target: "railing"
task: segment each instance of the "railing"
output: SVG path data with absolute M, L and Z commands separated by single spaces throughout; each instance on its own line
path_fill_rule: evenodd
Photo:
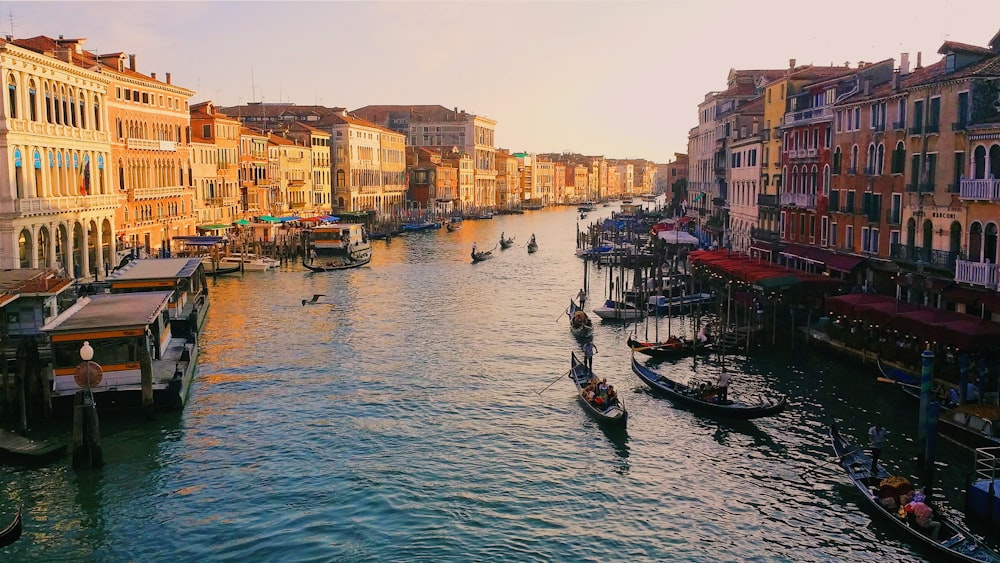
M 885 130 L 885 123 L 883 122 L 879 122 L 881 123 L 877 123 L 872 127 L 873 131 L 878 132 L 884 132 Z
M 786 113 L 784 123 L 786 126 L 809 122 L 815 120 L 828 119 L 832 118 L 832 108 L 828 107 L 823 107 L 819 108 L 814 108 L 792 113 Z
M 815 194 L 787 193 L 782 193 L 780 196 L 780 206 L 805 208 L 810 209 L 815 208 L 815 202 L 816 198 Z
M 858 170 L 857 166 L 852 166 L 847 169 L 847 174 L 850 175 L 856 175 Z
M 757 205 L 765 207 L 779 207 L 779 195 L 763 194 L 758 194 L 758 198 Z
M 960 180 L 960 187 L 959 191 L 961 199 L 977 201 L 1000 201 L 1000 179 L 963 179 Z
M 806 149 L 805 150 L 805 157 L 816 157 L 818 154 L 818 149 L 816 148 L 808 148 Z
M 751 228 L 751 238 L 759 241 L 776 242 L 780 242 L 780 233 L 776 231 L 753 227 L 755 228 Z
M 771 137 L 771 133 L 770 129 L 764 129 L 764 130 L 760 132 L 761 141 L 763 142 L 767 142 L 769 141 Z
M 986 262 L 975 262 L 964 260 L 956 260 L 955 267 L 955 282 L 966 283 L 986 287 L 992 289 L 996 289 L 998 280 L 1000 277 L 1000 265 Z
M 930 249 L 898 243 L 892 245 L 890 252 L 890 258 L 894 260 L 911 263 L 923 263 L 930 267 L 955 272 L 958 253 L 946 251 Z
M 37 134 L 47 136 L 53 136 L 68 140 L 69 139 L 91 141 L 98 141 L 106 144 L 109 140 L 108 131 L 97 131 L 64 125 L 60 125 L 16 119 L 7 119 L 8 128 L 13 132 Z
M 909 129 L 910 136 L 911 135 L 918 135 L 922 134 L 923 130 L 923 126 L 922 124 L 918 124 L 913 126 Z
M 225 203 L 225 198 L 217 197 L 213 198 L 206 198 L 203 203 L 207 206 L 224 206 L 226 202 Z
M 906 129 L 905 118 L 904 120 L 900 120 L 896 121 L 893 122 L 893 130 L 900 131 L 905 131 Z
M 126 141 L 126 148 L 133 150 L 176 151 L 176 145 L 173 141 L 151 140 L 136 138 L 128 138 Z
M 968 124 L 965 120 L 952 123 L 952 131 L 966 131 Z
M 119 194 L 99 194 L 97 195 L 36 198 L 14 199 L 14 212 L 24 215 L 32 215 L 68 211 L 76 211 L 84 209 L 105 208 L 114 208 L 119 206 Z
M 875 175 L 875 171 L 873 166 L 868 166 L 864 168 L 864 175 L 869 176 L 873 176 Z
M 940 128 L 939 123 L 934 123 L 932 124 L 928 123 L 925 128 L 925 133 L 932 134 L 939 133 Z
M 143 200 L 178 196 L 182 196 L 187 189 L 183 186 L 168 186 L 164 187 L 135 188 L 133 194 L 136 200 Z

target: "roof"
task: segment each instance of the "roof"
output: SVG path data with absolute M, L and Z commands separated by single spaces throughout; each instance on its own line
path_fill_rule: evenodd
M 168 258 L 166 259 L 144 259 L 131 261 L 123 268 L 117 271 L 108 277 L 108 281 L 143 280 L 190 278 L 201 263 L 201 258 Z
M 24 268 L 0 270 L 0 294 L 23 294 L 46 295 L 56 295 L 70 288 L 73 284 L 73 280 L 59 275 L 55 270 Z
M 363 117 L 376 123 L 389 123 L 389 117 L 406 117 L 410 120 L 416 122 L 454 121 L 461 122 L 483 117 L 454 108 L 450 109 L 440 105 L 370 105 L 356 109 L 350 113 Z
M 381 126 L 371 121 L 359 117 L 351 113 L 344 111 L 339 114 L 335 114 L 328 117 L 334 125 L 343 124 L 367 127 L 376 129 L 385 133 L 390 133 L 396 135 L 405 136 L 401 133 Z
M 945 41 L 939 49 L 938 54 L 946 54 L 952 52 L 962 52 L 987 55 L 991 56 L 995 54 L 990 49 L 974 45 L 951 41 Z
M 100 294 L 81 298 L 71 307 L 41 328 L 43 332 L 56 333 L 89 332 L 104 329 L 112 329 L 143 328 L 155 322 L 161 311 L 168 305 L 172 292 L 168 291 L 157 291 L 117 294 Z

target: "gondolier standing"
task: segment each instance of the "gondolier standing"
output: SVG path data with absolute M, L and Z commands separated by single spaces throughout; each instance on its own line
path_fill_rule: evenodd
M 599 351 L 596 346 L 593 342 L 593 340 L 589 340 L 583 344 L 582 349 L 584 356 L 584 363 L 588 370 L 592 371 L 593 355 Z
M 724 371 L 719 375 L 717 383 L 718 393 L 718 398 L 720 401 L 724 401 L 728 400 L 728 387 L 731 380 L 731 376 L 728 371 Z
M 877 464 L 878 464 L 882 448 L 887 436 L 888 432 L 880 423 L 876 422 L 868 431 L 869 438 L 870 442 L 872 462 L 871 469 L 873 473 L 877 471 Z

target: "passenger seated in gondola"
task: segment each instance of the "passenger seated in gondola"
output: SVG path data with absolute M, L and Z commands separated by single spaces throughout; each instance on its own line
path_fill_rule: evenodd
M 610 407 L 618 403 L 618 397 L 616 392 L 613 386 L 609 385 L 607 390 L 608 404 Z
M 937 540 L 940 532 L 941 524 L 940 522 L 933 520 L 933 509 L 924 502 L 925 498 L 923 493 L 916 491 L 911 501 L 905 505 L 903 509 L 906 514 L 912 517 L 912 525 L 927 535 L 933 540 Z M 906 519 L 910 522 L 910 518 Z

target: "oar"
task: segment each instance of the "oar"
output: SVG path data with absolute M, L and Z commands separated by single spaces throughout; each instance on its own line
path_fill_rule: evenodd
M 566 309 L 560 313 L 559 317 L 557 317 L 556 321 L 558 322 L 562 317 L 567 315 L 568 313 L 568 308 Z
M 562 374 L 561 374 L 554 380 L 551 383 L 541 390 L 536 393 L 540 395 L 543 392 L 549 388 L 563 377 L 569 374 L 572 370 L 572 369 L 568 370 Z
M 877 377 L 877 381 L 879 382 L 896 384 L 901 386 L 913 388 L 921 388 L 921 386 L 919 385 L 905 383 L 900 381 L 889 378 L 883 377 Z
M 849 451 L 831 460 L 822 459 L 818 462 L 814 464 L 811 468 L 805 469 L 799 472 L 800 478 L 804 481 L 806 480 L 805 475 L 807 472 L 815 470 L 820 464 L 824 464 L 829 461 L 833 461 L 839 464 L 844 458 L 848 456 L 864 450 L 860 448 L 856 448 Z

